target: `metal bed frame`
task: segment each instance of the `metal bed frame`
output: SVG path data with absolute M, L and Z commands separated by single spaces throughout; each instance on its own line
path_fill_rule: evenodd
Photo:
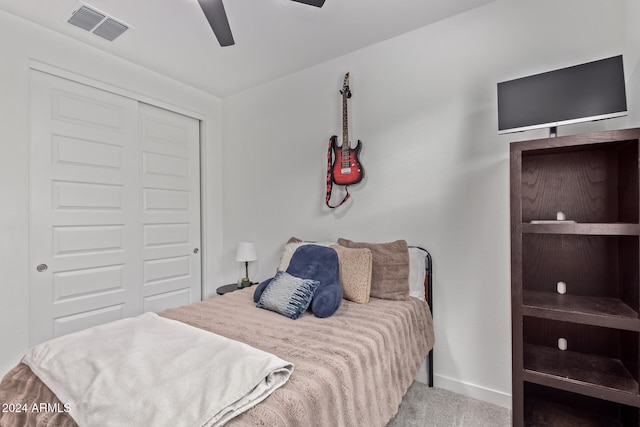
M 426 258 L 425 267 L 426 274 L 425 287 L 425 292 L 427 300 L 432 316 L 433 316 L 433 270 L 432 259 L 431 255 L 428 250 L 422 247 L 418 246 L 410 246 L 421 250 L 426 253 L 425 258 Z M 434 386 L 433 349 L 431 349 L 428 354 L 428 384 L 430 388 Z

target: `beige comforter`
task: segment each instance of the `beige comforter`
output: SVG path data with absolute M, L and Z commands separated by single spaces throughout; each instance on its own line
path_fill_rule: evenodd
M 385 426 L 396 413 L 402 397 L 412 382 L 418 369 L 434 342 L 431 316 L 426 303 L 413 298 L 408 301 L 389 301 L 372 298 L 369 304 L 363 305 L 344 300 L 340 308 L 333 316 L 323 319 L 317 318 L 308 312 L 299 320 L 292 320 L 276 313 L 256 308 L 252 298 L 254 288 L 248 288 L 201 302 L 165 311 L 161 315 L 240 341 L 278 356 L 294 364 L 296 369 L 288 382 L 263 402 L 229 422 L 228 427 L 263 426 Z M 60 402 L 25 365 L 20 364 L 7 374 L 0 385 L 0 403 L 31 403 L 51 402 L 52 411 L 0 412 L 0 426 L 74 426 L 74 422 L 64 411 L 64 402 Z

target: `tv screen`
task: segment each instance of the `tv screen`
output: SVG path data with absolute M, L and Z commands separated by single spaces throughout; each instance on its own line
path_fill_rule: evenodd
M 499 83 L 497 87 L 498 97 L 498 134 L 515 132 L 622 116 L 627 114 L 627 108 L 622 55 Z

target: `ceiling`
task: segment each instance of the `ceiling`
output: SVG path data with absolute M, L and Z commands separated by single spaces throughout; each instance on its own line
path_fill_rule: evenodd
M 224 97 L 326 61 L 488 3 L 494 0 L 327 0 L 321 9 L 289 0 L 225 0 L 224 4 L 236 44 L 228 47 L 220 47 L 199 5 L 197 0 L 83 0 L 87 5 L 100 10 L 133 27 L 111 43 L 65 22 L 80 1 L 76 0 L 0 0 L 0 9 L 28 20 L 107 52 L 163 74 L 220 97 Z

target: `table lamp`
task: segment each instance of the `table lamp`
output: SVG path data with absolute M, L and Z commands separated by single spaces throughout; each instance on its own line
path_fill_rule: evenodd
M 248 276 L 248 262 L 252 261 L 257 260 L 256 250 L 254 242 L 240 242 L 238 245 L 236 255 L 236 262 L 245 262 L 245 275 L 238 284 L 238 288 L 242 288 L 246 287 L 251 286 L 251 282 Z

